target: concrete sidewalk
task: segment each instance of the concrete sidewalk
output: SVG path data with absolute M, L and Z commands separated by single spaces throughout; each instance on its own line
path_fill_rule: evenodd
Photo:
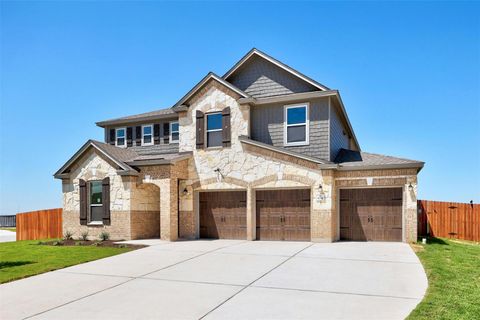
M 38 319 L 262 319 L 404 319 L 421 300 L 427 287 L 427 280 L 421 264 L 409 246 L 403 243 L 365 243 L 345 242 L 329 244 L 315 244 L 304 242 L 281 242 L 221 240 L 209 240 L 167 242 L 151 240 L 151 247 L 17 281 L 0 286 L 0 319 L 34 318 Z

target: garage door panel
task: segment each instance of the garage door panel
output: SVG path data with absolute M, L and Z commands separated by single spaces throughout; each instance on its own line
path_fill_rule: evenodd
M 200 193 L 200 237 L 205 238 L 234 239 L 246 239 L 246 191 L 228 191 L 226 192 L 204 192 Z
M 295 240 L 310 241 L 310 190 L 301 189 L 299 190 L 286 190 L 256 191 L 257 239 L 264 240 Z
M 402 241 L 402 188 L 372 188 L 370 189 L 344 189 L 340 190 L 340 238 L 346 240 L 351 240 L 362 241 L 366 240 L 381 241 Z

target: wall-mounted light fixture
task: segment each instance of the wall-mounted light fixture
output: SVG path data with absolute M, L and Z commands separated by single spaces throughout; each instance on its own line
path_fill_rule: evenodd
M 320 193 L 323 193 L 323 187 L 321 183 L 319 186 L 319 189 Z
M 410 183 L 408 187 L 409 192 L 410 191 L 413 191 L 413 187 L 411 183 Z
M 187 187 L 185 187 L 182 193 L 183 193 L 183 196 L 185 196 L 189 195 L 189 191 L 188 191 Z

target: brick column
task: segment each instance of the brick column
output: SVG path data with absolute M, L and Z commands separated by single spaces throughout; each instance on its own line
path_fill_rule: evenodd
M 247 223 L 247 240 L 255 240 L 256 238 L 256 203 L 255 190 L 248 186 L 247 191 L 247 201 L 246 205 Z
M 178 239 L 178 219 L 177 215 L 178 211 L 178 194 L 177 179 L 168 178 L 166 179 L 161 179 L 156 182 L 160 189 L 160 239 L 165 240 L 174 241 Z

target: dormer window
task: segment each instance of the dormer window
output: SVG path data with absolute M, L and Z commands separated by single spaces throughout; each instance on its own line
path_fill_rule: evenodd
M 215 113 L 207 114 L 207 128 L 206 132 L 207 138 L 207 147 L 221 147 L 222 145 L 222 112 L 217 112 L 219 113 Z
M 116 131 L 116 140 L 115 145 L 119 147 L 125 147 L 126 145 L 125 137 L 126 133 L 126 128 L 117 128 Z
M 142 146 L 154 145 L 153 144 L 153 125 L 143 125 L 142 128 L 142 140 L 141 142 Z
M 172 121 L 174 122 L 170 122 L 170 140 L 169 138 L 170 143 L 178 143 L 179 141 L 179 125 L 178 121 Z
M 304 104 L 289 105 L 285 106 L 285 112 L 284 141 L 285 146 L 293 146 L 308 145 L 309 141 L 309 103 L 302 103 Z

